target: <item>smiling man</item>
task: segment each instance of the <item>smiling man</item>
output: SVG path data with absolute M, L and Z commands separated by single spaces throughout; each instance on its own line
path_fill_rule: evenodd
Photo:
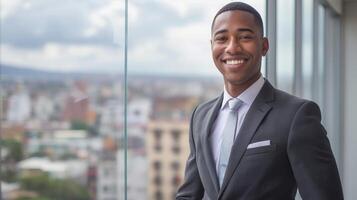
M 268 38 L 263 37 L 263 24 L 260 14 L 252 7 L 242 2 L 232 2 L 221 8 L 213 19 L 211 39 L 212 55 L 215 65 L 222 75 L 224 80 L 224 90 L 222 95 L 208 102 L 199 105 L 193 112 L 190 127 L 190 154 L 187 162 L 184 182 L 177 192 L 176 200 L 200 199 L 211 200 L 233 200 L 237 199 L 250 200 L 258 199 L 267 200 L 285 200 L 294 199 L 298 188 L 303 199 L 320 200 L 336 200 L 343 199 L 342 188 L 335 160 L 324 128 L 321 124 L 321 114 L 318 106 L 313 102 L 296 97 L 275 89 L 260 73 L 262 56 L 265 56 L 269 48 Z

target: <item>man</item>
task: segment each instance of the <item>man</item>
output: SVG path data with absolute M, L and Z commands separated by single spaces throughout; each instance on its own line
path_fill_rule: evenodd
M 297 187 L 303 199 L 320 200 L 336 200 L 343 199 L 342 189 L 336 164 L 325 130 L 321 124 L 321 115 L 318 106 L 314 103 L 288 94 L 272 87 L 270 83 L 261 76 L 261 56 L 265 56 L 269 48 L 268 40 L 263 35 L 263 27 L 261 17 L 257 11 L 249 5 L 238 2 L 228 4 L 218 11 L 212 23 L 212 34 L 211 44 L 214 63 L 223 76 L 224 80 L 224 91 L 221 96 L 197 107 L 192 114 L 190 129 L 190 154 L 187 162 L 184 182 L 177 192 L 176 199 L 181 200 L 191 199 L 222 200 L 233 200 L 237 199 L 250 200 L 260 199 L 265 200 L 282 200 L 295 199 Z

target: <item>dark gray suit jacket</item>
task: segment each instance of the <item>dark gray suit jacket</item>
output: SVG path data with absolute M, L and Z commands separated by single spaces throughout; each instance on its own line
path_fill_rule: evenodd
M 321 116 L 319 108 L 315 103 L 295 97 L 272 87 L 267 80 L 247 113 L 239 133 L 233 145 L 229 162 L 221 189 L 219 185 L 210 144 L 210 137 L 212 126 L 216 118 L 222 103 L 223 95 L 213 100 L 198 106 L 192 114 L 190 129 L 190 154 L 187 162 L 184 182 L 177 192 L 176 200 L 200 199 L 213 200 L 234 200 L 238 199 L 247 200 L 289 200 L 294 199 L 298 188 L 303 200 L 338 200 L 343 199 L 342 188 L 335 160 L 325 130 L 321 124 Z M 249 144 L 270 139 L 272 145 L 246 149 Z

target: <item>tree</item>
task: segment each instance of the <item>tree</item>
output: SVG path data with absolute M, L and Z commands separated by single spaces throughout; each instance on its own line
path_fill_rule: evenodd
M 7 155 L 3 158 L 4 162 L 18 162 L 22 160 L 23 158 L 23 148 L 22 144 L 18 141 L 11 139 L 4 139 L 6 140 L 1 140 L 0 143 L 2 148 L 7 150 Z
M 18 141 L 11 139 L 5 139 L 0 141 L 0 146 L 2 151 L 7 153 L 2 157 L 1 170 L 1 180 L 8 182 L 15 182 L 17 178 L 16 165 L 16 163 L 22 160 L 24 152 L 23 153 L 23 148 L 22 144 Z
M 78 120 L 74 120 L 72 121 L 71 122 L 71 129 L 76 130 L 83 130 L 87 131 L 90 135 L 91 136 L 96 136 L 98 135 L 98 131 L 96 127 L 96 125 L 89 125 L 86 123 L 82 121 Z
M 78 120 L 74 120 L 72 121 L 71 122 L 71 129 L 76 130 L 88 130 L 89 128 L 88 124 L 82 121 Z
M 72 181 L 64 179 L 57 179 L 49 177 L 47 174 L 43 174 L 35 176 L 24 177 L 20 180 L 20 184 L 23 189 L 37 192 L 41 197 L 52 199 L 80 200 L 85 200 L 90 199 L 89 192 L 82 186 Z
M 51 199 L 44 197 L 39 196 L 37 197 L 21 197 L 15 199 L 17 200 L 51 200 Z

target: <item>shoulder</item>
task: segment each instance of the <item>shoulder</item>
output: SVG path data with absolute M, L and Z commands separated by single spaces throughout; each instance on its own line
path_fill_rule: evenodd
M 306 99 L 298 97 L 280 90 L 278 89 L 274 89 L 275 91 L 275 100 L 274 107 L 292 111 L 296 117 L 297 114 L 298 116 L 302 114 L 305 115 L 313 115 L 319 117 L 317 118 L 321 118 L 321 112 L 319 107 L 318 104 L 311 100 Z
M 277 105 L 295 107 L 299 108 L 299 107 L 307 105 L 318 106 L 314 101 L 302 98 L 288 93 L 278 89 L 275 89 L 275 100 Z
M 276 88 L 272 85 L 270 83 L 267 79 L 255 100 L 255 102 L 260 103 L 264 102 L 270 104 L 274 108 L 278 108 L 278 110 L 282 109 L 283 110 L 289 111 L 293 110 L 297 110 L 298 108 L 306 103 L 309 103 L 316 104 L 312 102 L 312 101 L 298 97 Z
M 221 105 L 222 100 L 223 96 L 221 95 L 205 102 L 198 104 L 194 110 L 192 114 L 192 120 L 199 119 L 204 119 L 208 116 L 211 116 Z
M 198 105 L 196 110 L 202 112 L 203 112 L 210 109 L 216 105 L 216 104 L 220 102 L 218 101 L 221 101 L 222 95 L 218 96 L 212 99 L 205 102 L 201 103 Z

